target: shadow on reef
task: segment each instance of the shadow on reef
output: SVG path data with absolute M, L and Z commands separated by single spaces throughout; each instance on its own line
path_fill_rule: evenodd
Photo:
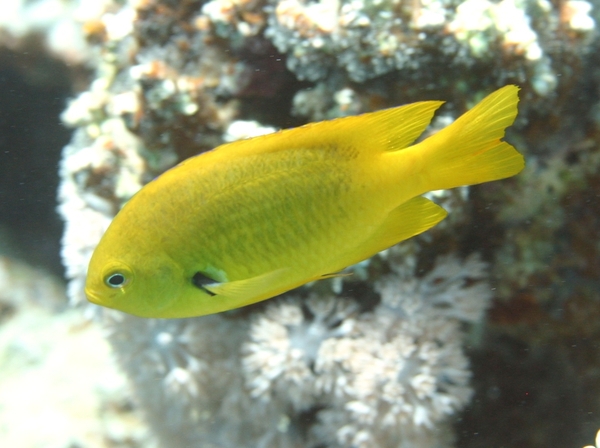
M 583 446 L 587 440 L 583 435 L 582 426 L 590 416 L 582 407 L 582 398 L 581 378 L 568 360 L 568 355 L 552 346 L 548 346 L 531 349 L 525 343 L 497 334 L 486 339 L 485 348 L 471 352 L 471 358 L 475 387 L 475 396 L 457 425 L 457 446 L 468 448 L 499 446 L 518 448 L 552 446 Z
M 13 255 L 34 264 L 41 265 L 58 274 L 63 273 L 59 256 L 62 224 L 56 212 L 56 192 L 58 185 L 57 167 L 62 148 L 69 141 L 70 133 L 60 122 L 59 117 L 65 106 L 67 96 L 71 94 L 71 81 L 67 66 L 53 59 L 30 55 L 26 52 L 20 55 L 5 51 L 0 56 L 0 81 L 2 88 L 0 105 L 0 225 L 8 234 L 0 243 L 0 251 L 7 250 Z M 9 248 L 3 249 L 6 244 Z
M 586 80 L 564 94 L 555 111 L 547 113 L 544 127 L 536 117 L 525 132 L 529 147 L 535 149 L 527 169 L 518 180 L 517 190 L 505 189 L 503 203 L 508 204 L 494 225 L 488 216 L 486 233 L 495 236 L 487 242 L 487 255 L 496 252 L 495 276 L 498 298 L 489 312 L 485 338 L 471 352 L 475 397 L 457 425 L 458 446 L 470 448 L 489 446 L 540 448 L 550 446 L 578 447 L 590 442 L 598 427 L 600 372 L 597 366 L 597 355 L 600 344 L 599 269 L 597 237 L 600 224 L 600 184 L 598 144 L 600 129 L 593 113 L 598 101 L 597 86 Z M 486 217 L 485 205 L 498 202 L 498 191 L 484 185 L 474 196 L 477 214 Z M 596 73 L 597 58 L 593 57 L 586 73 Z

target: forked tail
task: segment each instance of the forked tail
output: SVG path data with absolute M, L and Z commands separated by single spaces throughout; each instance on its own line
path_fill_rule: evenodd
M 410 149 L 421 153 L 424 161 L 423 179 L 428 191 L 481 183 L 510 177 L 521 171 L 524 166 L 524 158 L 513 146 L 501 140 L 504 136 L 506 128 L 513 124 L 517 114 L 518 94 L 519 87 L 512 85 L 508 85 L 487 96 L 478 104 L 460 117 L 452 124 Z

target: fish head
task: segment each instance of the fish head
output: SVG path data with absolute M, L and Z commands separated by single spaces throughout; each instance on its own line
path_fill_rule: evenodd
M 167 312 L 179 299 L 184 291 L 184 270 L 178 263 L 158 248 L 151 249 L 143 244 L 133 244 L 120 238 L 116 238 L 108 230 L 94 252 L 89 264 L 85 287 L 85 294 L 88 300 L 95 304 L 129 313 L 141 317 L 166 317 Z

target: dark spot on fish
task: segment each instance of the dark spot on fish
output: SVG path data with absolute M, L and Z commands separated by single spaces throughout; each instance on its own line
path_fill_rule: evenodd
M 356 147 L 352 146 L 347 146 L 343 148 L 342 147 L 342 151 L 340 151 L 343 155 L 343 156 L 346 160 L 350 160 L 357 159 L 359 155 L 359 151 Z
M 215 296 L 216 294 L 212 292 L 205 287 L 207 285 L 218 283 L 217 281 L 209 277 L 201 272 L 196 272 L 192 278 L 192 284 L 198 288 L 205 292 L 211 296 Z

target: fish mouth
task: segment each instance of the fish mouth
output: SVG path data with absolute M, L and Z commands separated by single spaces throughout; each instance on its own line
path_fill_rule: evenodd
M 86 297 L 88 301 L 97 305 L 106 306 L 107 306 L 105 302 L 101 299 L 100 299 L 98 295 L 86 288 L 84 291 Z

